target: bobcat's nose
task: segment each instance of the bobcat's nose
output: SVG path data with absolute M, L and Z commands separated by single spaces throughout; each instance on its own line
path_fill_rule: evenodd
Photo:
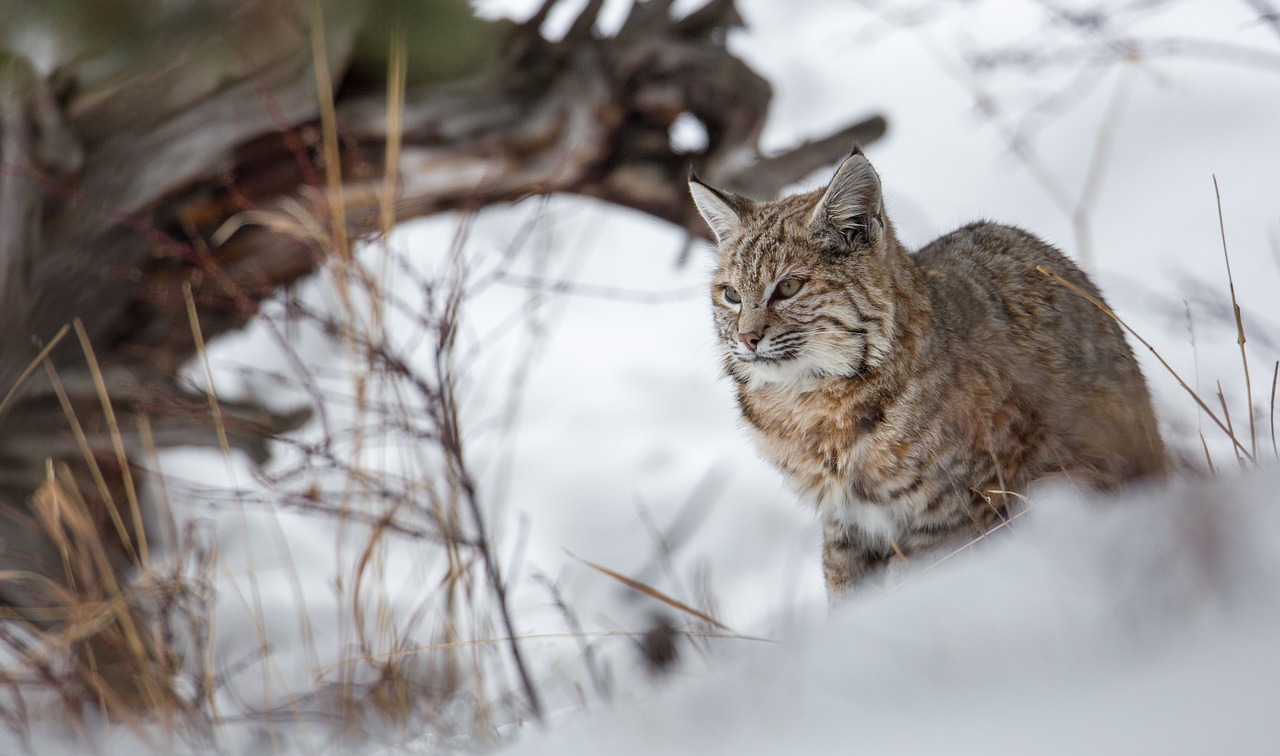
M 764 336 L 756 330 L 738 334 L 738 339 L 752 351 L 756 350 L 759 343 Z

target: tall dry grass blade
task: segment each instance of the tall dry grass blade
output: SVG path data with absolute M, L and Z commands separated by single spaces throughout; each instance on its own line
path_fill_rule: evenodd
M 707 623 L 716 628 L 732 634 L 738 634 L 721 622 L 701 611 L 684 603 L 653 587 L 608 568 L 577 556 L 571 552 L 565 551 L 569 556 L 590 568 L 615 580 L 630 588 L 659 601 L 683 613 L 687 614 Z
M 46 481 L 33 497 L 33 509 L 43 532 L 51 538 L 62 554 L 68 590 L 57 592 L 59 605 L 69 610 L 69 618 L 61 629 L 61 636 L 75 645 L 84 656 L 87 670 L 80 673 L 81 682 L 97 700 L 104 713 L 139 724 L 138 713 L 146 710 L 168 718 L 175 703 L 169 686 L 159 670 L 152 637 L 135 614 L 136 595 L 127 591 L 118 577 L 87 502 L 78 489 L 70 469 L 64 463 L 56 466 L 50 460 L 46 466 Z
M 122 587 L 89 512 L 89 507 L 68 466 L 64 464 L 55 465 L 50 459 L 46 466 L 46 482 L 36 493 L 35 500 L 42 527 L 55 541 L 63 557 L 69 585 L 74 590 L 100 591 L 113 599 L 122 595 Z
M 155 505 L 156 520 L 163 529 L 163 540 L 159 548 L 176 547 L 180 541 L 176 520 L 172 510 L 165 476 L 160 474 L 159 453 L 149 418 L 144 414 L 137 416 L 136 425 L 144 454 L 152 470 L 158 473 L 151 476 L 154 482 L 152 492 Z M 149 569 L 149 565 L 144 565 L 144 569 Z
M 0 420 L 4 417 L 21 388 L 29 379 L 31 375 L 70 331 L 70 325 L 63 325 L 51 340 L 41 350 L 18 377 L 0 402 Z
M 156 629 L 158 669 L 163 679 L 174 680 L 191 665 L 175 647 L 172 624 L 179 612 L 189 617 L 193 616 L 188 609 L 180 608 L 180 602 L 192 593 L 176 566 L 166 575 L 157 574 L 156 564 L 148 562 L 139 569 L 139 584 L 155 595 L 162 596 L 157 612 L 160 616 Z M 159 453 L 148 417 L 144 413 L 137 416 L 136 425 L 144 456 L 154 484 L 150 489 L 154 519 L 162 534 L 156 552 L 176 553 L 179 548 L 180 541 L 177 522 L 173 515 L 164 476 L 160 474 Z M 174 703 L 179 705 L 165 708 L 166 723 L 162 730 L 166 737 L 171 737 L 177 732 L 176 721 L 171 721 L 180 705 L 194 711 L 195 698 L 179 703 L 174 696 Z M 213 671 L 204 670 L 200 673 L 207 677 Z M 192 639 L 198 638 L 198 634 L 192 633 Z
M 390 261 L 389 239 L 397 218 L 397 201 L 399 193 L 399 167 L 403 138 L 404 107 L 407 77 L 407 53 L 404 27 L 398 20 L 392 24 L 389 52 L 387 83 L 387 125 L 384 135 L 385 142 L 383 186 L 380 198 L 380 236 L 386 253 L 382 257 L 382 266 L 379 276 L 375 279 L 362 268 L 361 280 L 369 290 L 368 304 L 371 318 L 370 334 L 378 341 L 385 339 L 384 326 L 385 320 L 384 299 L 377 295 L 378 283 L 388 281 Z M 359 392 L 363 399 L 363 386 Z
M 1201 378 L 1199 368 L 1199 359 L 1198 346 L 1193 316 L 1189 301 L 1185 297 L 1182 301 L 1184 306 L 1184 313 L 1190 342 L 1191 350 L 1194 384 L 1198 390 L 1201 385 Z M 1196 418 L 1197 432 L 1203 440 L 1203 416 L 1197 412 Z
M 212 373 L 194 299 L 191 283 L 188 281 L 183 283 L 182 289 L 186 307 L 186 311 L 193 340 L 206 384 L 206 392 L 220 450 L 230 467 L 231 450 L 226 430 L 224 418 L 214 384 Z
M 322 0 L 312 0 L 311 32 L 312 52 L 317 92 L 319 99 L 324 160 L 328 199 L 331 216 L 331 230 L 334 235 L 336 251 L 343 262 L 349 262 L 350 248 L 347 231 L 341 172 L 341 157 L 331 71 L 328 62 Z
M 73 405 L 51 361 L 46 356 L 44 363 L 48 377 L 82 455 L 83 459 L 97 489 L 123 547 L 128 555 L 137 561 L 138 555 L 114 496 L 108 484 Z
M 72 322 L 85 357 L 100 401 L 120 470 L 122 482 L 135 530 L 138 553 L 141 563 L 149 563 L 150 555 L 140 502 L 132 475 L 131 466 L 110 395 L 106 386 L 97 358 L 81 320 L 77 318 Z
M 1233 425 L 1220 381 L 1217 381 L 1217 396 L 1224 413 L 1224 416 L 1228 429 L 1234 437 L 1234 432 Z M 1236 447 L 1235 451 L 1238 463 L 1243 470 L 1246 466 L 1244 460 L 1241 455 L 1243 450 Z
M 232 455 L 220 401 L 214 383 L 211 367 L 190 284 L 184 281 L 183 290 L 189 323 L 198 358 L 204 375 L 208 400 L 220 449 L 226 463 L 229 476 L 234 480 L 235 476 Z M 257 618 L 265 616 L 261 595 L 256 578 L 257 560 L 251 547 L 244 550 L 249 569 L 253 610 L 248 608 L 248 602 L 241 594 L 240 599 L 246 603 L 247 612 L 252 618 L 254 631 L 265 656 L 269 656 L 269 647 L 265 629 Z M 239 523 L 246 544 L 251 543 L 250 529 L 241 509 Z M 263 693 L 270 689 L 269 665 L 263 665 Z M 303 627 L 310 629 L 307 620 L 303 617 Z M 278 673 L 281 680 L 285 677 Z
M 227 466 L 228 475 L 234 480 L 235 476 L 230 447 L 220 402 L 214 384 L 206 348 L 190 283 L 184 281 L 183 292 L 190 326 L 197 355 L 202 365 L 211 412 L 220 448 Z M 246 614 L 250 619 L 264 657 L 271 658 L 266 632 L 258 618 L 265 616 L 261 595 L 256 577 L 257 563 L 253 548 L 249 546 L 245 549 L 252 599 L 252 608 L 238 589 L 234 592 L 246 606 Z M 263 664 L 262 687 L 264 697 L 268 695 L 271 688 L 271 675 L 274 665 Z M 247 545 L 252 543 L 250 530 L 242 508 L 239 513 L 239 523 L 244 541 Z M 226 571 L 230 585 L 237 586 L 230 572 Z M 281 682 L 285 679 L 283 674 L 276 670 Z M 264 698 L 264 709 L 268 702 Z
M 1207 441 L 1202 432 L 1199 435 L 1210 474 L 1215 477 L 1217 476 L 1217 472 L 1212 460 L 1209 448 L 1208 449 Z
M 1245 346 L 1246 339 L 1241 310 L 1237 300 L 1231 268 L 1226 238 L 1221 196 L 1218 182 L 1215 174 L 1213 178 L 1222 245 L 1228 278 L 1230 295 L 1237 331 L 1237 340 L 1240 351 L 1246 385 L 1246 393 L 1249 418 L 1251 456 L 1256 459 L 1257 453 L 1257 438 L 1256 425 L 1253 408 L 1253 399 L 1250 372 Z
M 1164 358 L 1155 347 L 1103 302 L 1059 275 L 1038 264 L 1036 270 L 1050 277 L 1069 290 L 1087 300 L 1122 327 L 1148 349 L 1151 353 L 1206 414 L 1228 437 L 1239 452 L 1253 462 L 1254 458 L 1229 428 L 1216 415 L 1194 389 L 1189 386 L 1178 373 Z
M 389 55 L 387 91 L 388 126 L 384 135 L 386 139 L 384 181 L 380 223 L 383 237 L 388 237 L 396 221 L 396 206 L 399 178 L 399 164 L 402 141 L 404 105 L 407 75 L 407 60 L 405 32 L 403 26 L 397 24 L 393 27 Z
M 968 550 L 998 531 L 1005 528 L 1011 528 L 1013 522 L 1032 511 L 1031 502 L 1027 499 L 1027 507 L 1016 513 L 934 561 L 921 568 L 917 574 L 927 573 L 947 561 Z M 891 589 L 896 590 L 901 584 Z M 904 581 L 903 584 L 909 581 Z
M 1277 445 L 1275 418 L 1277 380 L 1280 379 L 1280 360 L 1277 360 L 1273 374 L 1273 380 L 1270 397 L 1270 433 L 1273 446 L 1273 453 L 1277 460 L 1280 460 L 1280 449 Z
M 397 217 L 397 198 L 399 186 L 399 165 L 402 142 L 404 105 L 407 76 L 407 56 L 404 29 L 397 19 L 392 25 L 389 52 L 387 90 L 387 126 L 384 136 L 386 141 L 384 157 L 385 165 L 382 191 L 378 197 L 381 240 L 384 248 L 380 275 L 376 276 L 354 256 L 340 255 L 335 277 L 335 286 L 340 289 L 339 297 L 348 309 L 349 323 L 342 329 L 345 345 L 353 352 L 360 350 L 368 363 L 368 376 L 377 375 L 375 344 L 385 343 L 386 299 L 381 284 L 389 279 L 390 252 L 389 239 Z M 354 391 L 357 407 L 357 418 L 353 426 L 352 458 L 359 459 L 365 447 L 366 425 L 364 421 L 368 405 L 369 379 L 364 373 L 354 376 Z M 355 301 L 362 301 L 369 310 L 368 328 L 362 333 L 362 321 L 355 317 Z M 343 507 L 358 492 L 349 484 L 343 498 Z M 363 289 L 364 297 L 353 296 L 350 290 L 354 279 Z M 334 238 L 333 243 L 340 247 L 346 243 L 343 238 Z

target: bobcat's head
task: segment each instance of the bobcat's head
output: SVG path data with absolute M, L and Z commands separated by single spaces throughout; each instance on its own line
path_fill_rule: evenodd
M 689 185 L 697 207 L 716 235 L 720 255 L 711 290 L 715 323 L 727 372 L 736 379 L 751 384 L 804 382 L 812 378 L 863 375 L 886 359 L 894 333 L 894 302 L 889 282 L 896 243 L 884 212 L 879 177 L 860 149 L 855 149 L 837 171 L 828 188 L 767 203 L 711 188 L 693 176 Z

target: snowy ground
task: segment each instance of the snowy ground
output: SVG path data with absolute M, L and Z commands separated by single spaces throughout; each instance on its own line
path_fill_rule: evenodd
M 462 344 L 478 356 L 463 378 L 463 414 L 521 634 L 564 634 L 565 618 L 536 576 L 556 580 L 589 637 L 608 695 L 598 693 L 580 643 L 572 638 L 536 638 L 523 643 L 551 714 L 547 729 L 498 722 L 497 736 L 515 753 L 1141 753 L 1268 752 L 1280 747 L 1280 725 L 1269 705 L 1280 699 L 1280 513 L 1275 470 L 1237 474 L 1227 443 L 1150 354 L 1138 349 L 1170 440 L 1189 457 L 1202 456 L 1200 429 L 1224 480 L 1174 485 L 1120 502 L 1091 502 L 1065 491 L 1045 491 L 1005 535 L 928 571 L 910 570 L 891 591 L 864 594 L 829 615 L 817 563 L 818 529 L 740 433 L 729 387 L 717 377 L 704 294 L 710 251 L 677 268 L 682 235 L 640 215 L 575 198 L 556 197 L 524 237 L 537 202 L 483 211 L 464 246 L 469 282 L 482 281 L 516 239 L 523 245 L 512 273 L 575 284 L 569 292 L 498 282 L 466 300 Z M 775 85 L 777 98 L 765 145 L 779 148 L 875 111 L 889 116 L 889 136 L 869 148 L 903 239 L 914 247 L 968 220 L 987 217 L 1024 226 L 1084 261 L 1119 312 L 1155 343 L 1174 368 L 1212 400 L 1220 379 L 1238 429 L 1247 418 L 1234 326 L 1230 321 L 1213 176 L 1219 181 L 1236 286 L 1246 317 L 1263 458 L 1271 458 L 1268 392 L 1280 334 L 1276 245 L 1280 240 L 1280 43 L 1244 2 L 1180 2 L 1128 30 L 1147 38 L 1207 37 L 1262 51 L 1247 65 L 1202 55 L 1155 57 L 1139 65 L 1100 69 L 1091 88 L 1063 112 L 1038 118 L 1034 103 L 1072 78 L 1058 70 L 973 77 L 961 55 L 1014 39 L 1042 49 L 1078 38 L 1030 2 L 968 2 L 919 27 L 849 2 L 740 0 L 749 27 L 729 43 Z M 408 731 L 385 743 L 335 745 L 325 726 L 287 720 L 274 729 L 235 721 L 234 712 L 289 701 L 329 678 L 355 637 L 338 586 L 351 577 L 362 534 L 331 519 L 222 501 L 178 515 L 211 524 L 219 550 L 216 654 L 225 670 L 270 644 L 268 658 L 238 670 L 224 694 L 220 745 L 232 753 L 434 752 L 449 741 Z M 582 565 L 572 554 L 645 581 L 753 638 L 686 644 L 675 672 L 655 679 L 640 669 L 633 639 L 595 634 L 643 630 L 663 606 Z M 296 372 L 265 328 L 257 326 L 217 343 L 209 354 L 223 395 L 250 390 L 287 406 L 308 396 L 266 376 Z M 441 559 L 415 542 L 390 541 L 382 556 L 379 596 L 393 619 L 431 610 Z M 407 225 L 390 244 L 426 273 L 444 272 L 459 218 L 445 215 Z M 261 490 L 246 461 L 185 450 L 166 456 L 165 468 L 178 479 Z M 302 327 L 288 338 L 314 370 L 360 370 L 342 346 Z M 424 463 L 395 438 L 366 451 L 367 464 L 394 471 Z M 313 306 L 342 312 L 328 281 L 316 279 L 299 292 Z M 1007 135 L 1032 128 L 1037 174 L 1012 153 Z M 457 705 L 460 720 L 515 683 L 505 677 Z M 98 741 L 107 754 L 143 747 L 119 728 Z M 392 317 L 387 330 L 406 349 L 420 336 L 411 321 Z M 420 295 L 409 280 L 392 274 L 386 285 L 410 300 Z M 994 120 L 975 109 L 975 94 L 988 95 L 1003 114 Z M 338 425 L 352 414 L 337 402 L 330 417 Z M 485 2 L 490 13 L 530 3 Z M 383 251 L 371 248 L 364 258 L 377 271 Z M 296 459 L 281 448 L 274 470 Z M 53 737 L 36 752 L 57 753 Z
M 668 692 L 628 706 L 574 715 L 548 735 L 529 733 L 513 753 L 706 754 L 855 753 L 934 754 L 1138 754 L 1271 753 L 1280 741 L 1280 722 L 1273 709 L 1280 693 L 1280 655 L 1275 640 L 1280 611 L 1274 599 L 1280 586 L 1280 514 L 1274 502 L 1275 473 L 1227 484 L 1174 486 L 1119 502 L 1083 502 L 1071 495 L 1046 495 L 1009 537 L 930 573 L 909 577 L 894 590 L 859 595 L 845 608 L 773 645 L 741 642 L 717 659 L 714 671 L 673 681 Z

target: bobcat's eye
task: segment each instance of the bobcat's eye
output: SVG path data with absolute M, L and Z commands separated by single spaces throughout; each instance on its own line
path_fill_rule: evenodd
M 801 287 L 802 283 L 799 279 L 793 278 L 786 278 L 779 282 L 775 288 L 774 299 L 785 299 L 795 295 Z
M 732 287 L 725 287 L 723 294 L 725 300 L 732 304 L 741 304 L 741 298 L 737 290 Z

